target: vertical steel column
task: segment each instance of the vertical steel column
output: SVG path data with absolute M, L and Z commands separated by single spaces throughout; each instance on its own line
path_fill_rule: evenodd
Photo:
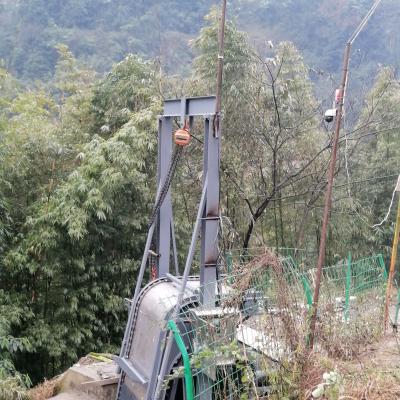
M 220 186 L 219 177 L 219 167 L 220 147 L 219 138 L 215 135 L 212 120 L 212 116 L 206 116 L 204 123 L 205 140 L 204 143 L 204 163 L 203 176 L 207 177 L 208 181 L 205 207 L 202 220 L 201 235 L 201 255 L 200 284 L 203 289 L 201 296 L 201 301 L 203 305 L 214 307 L 215 306 L 218 254 L 219 207 Z
M 160 208 L 159 215 L 157 219 L 157 230 L 156 251 L 159 256 L 157 260 L 157 278 L 165 277 L 170 268 L 171 231 L 172 217 L 172 210 L 171 191 L 169 190 L 163 203 Z M 172 153 L 172 117 L 160 117 L 159 120 L 158 147 L 158 185 L 160 185 L 165 179 L 169 169 Z

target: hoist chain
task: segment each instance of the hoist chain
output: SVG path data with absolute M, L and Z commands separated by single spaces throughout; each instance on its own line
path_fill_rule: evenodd
M 177 146 L 171 159 L 171 161 L 164 183 L 152 212 L 150 219 L 149 218 L 148 228 L 150 228 L 153 224 L 163 203 L 168 192 L 174 176 L 180 158 L 182 153 L 183 147 L 181 146 Z
M 177 166 L 179 161 L 182 154 L 183 148 L 182 146 L 177 146 L 172 156 L 171 160 L 166 177 L 164 181 L 163 186 L 159 194 L 152 212 L 148 225 L 148 229 L 150 229 L 154 222 L 162 205 L 169 190 L 176 171 Z M 130 311 L 134 313 L 135 317 L 132 322 L 131 326 L 128 327 L 129 331 L 128 339 L 125 351 L 125 356 L 129 356 L 131 349 L 133 340 L 134 330 L 136 322 L 136 318 L 138 306 L 140 303 L 140 299 L 139 297 L 135 304 L 136 308 Z M 117 396 L 117 399 L 119 399 L 122 386 L 124 383 L 126 375 L 122 370 Z

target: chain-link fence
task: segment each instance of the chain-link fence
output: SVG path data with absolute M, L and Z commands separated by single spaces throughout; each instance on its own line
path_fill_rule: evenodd
M 226 264 L 229 268 L 216 284 L 217 290 L 215 307 L 198 306 L 185 308 L 174 320 L 179 329 L 176 333 L 185 345 L 190 366 L 177 365 L 166 384 L 183 377 L 185 371 L 185 381 L 191 380 L 193 386 L 192 399 L 240 399 L 261 398 L 268 395 L 282 396 L 286 389 L 294 381 L 306 354 L 309 322 L 315 271 L 294 259 L 294 253 L 280 257 L 273 251 L 266 251 L 263 255 L 247 254 L 246 258 L 230 255 L 231 259 Z M 332 266 L 324 268 L 317 322 L 316 351 L 327 356 L 346 358 L 352 357 L 365 344 L 373 341 L 381 333 L 386 272 L 382 257 L 379 255 L 356 261 L 346 260 Z

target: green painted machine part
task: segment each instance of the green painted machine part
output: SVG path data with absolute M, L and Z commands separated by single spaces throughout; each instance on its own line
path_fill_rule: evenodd
M 173 320 L 169 320 L 168 324 L 168 328 L 172 331 L 176 343 L 182 355 L 183 362 L 184 366 L 184 373 L 186 396 L 186 400 L 194 400 L 193 382 L 193 378 L 191 369 L 190 360 L 186 347 L 180 333 L 179 329 Z

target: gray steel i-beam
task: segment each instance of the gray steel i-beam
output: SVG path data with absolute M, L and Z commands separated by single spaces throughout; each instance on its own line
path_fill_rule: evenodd
M 214 128 L 211 116 L 205 118 L 204 127 L 204 163 L 203 167 L 204 173 L 208 180 L 205 209 L 202 217 L 201 238 L 201 254 L 200 285 L 203 289 L 201 296 L 201 301 L 203 305 L 211 307 L 215 306 L 218 255 L 219 217 L 219 198 L 220 194 L 219 187 L 219 159 L 220 153 L 218 136 L 214 134 Z
M 157 246 L 156 251 L 158 255 L 157 260 L 157 275 L 153 278 L 164 278 L 170 271 L 170 260 L 172 215 L 172 209 L 171 190 L 169 189 L 164 201 L 160 208 L 157 220 L 157 238 L 156 242 Z M 171 161 L 172 153 L 172 118 L 161 116 L 159 120 L 158 147 L 158 184 L 164 181 L 168 173 L 168 169 Z

